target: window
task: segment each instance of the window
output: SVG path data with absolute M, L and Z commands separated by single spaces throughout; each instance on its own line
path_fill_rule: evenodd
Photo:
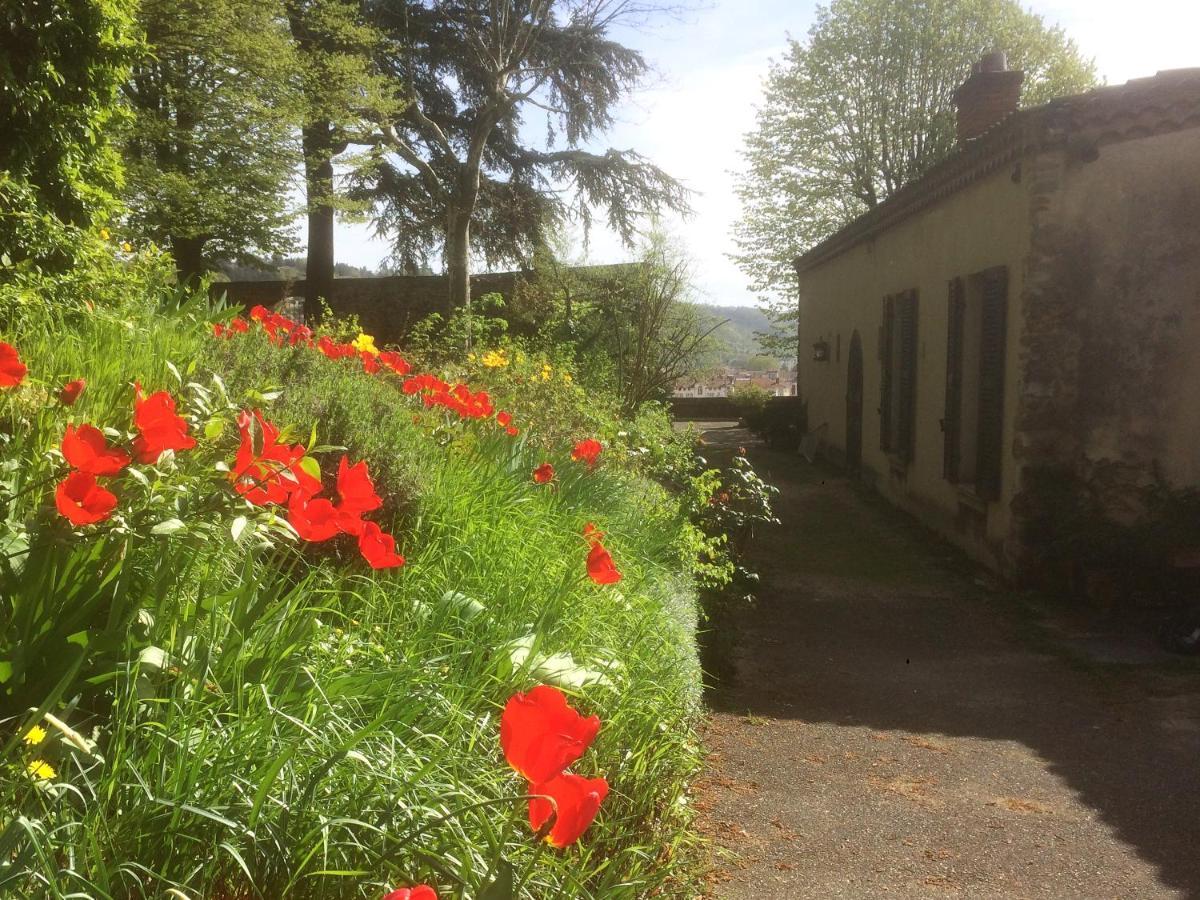
M 942 425 L 944 434 L 944 474 L 947 480 L 970 487 L 981 499 L 994 500 L 1000 497 L 1003 441 L 1003 414 L 1007 305 L 1007 268 L 997 267 L 949 283 L 946 393 L 945 412 Z
M 880 347 L 881 371 L 881 448 L 903 463 L 912 462 L 915 448 L 915 409 L 918 305 L 916 289 L 884 297 Z

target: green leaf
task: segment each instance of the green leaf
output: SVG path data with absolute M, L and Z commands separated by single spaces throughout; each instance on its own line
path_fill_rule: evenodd
M 320 465 L 314 457 L 306 455 L 300 459 L 299 466 L 307 474 L 319 481 L 321 478 L 321 472 Z
M 161 535 L 171 534 L 182 530 L 186 527 L 184 522 L 176 518 L 170 518 L 155 525 L 152 529 L 152 534 Z
M 178 382 L 182 384 L 183 379 L 177 367 L 169 361 L 166 361 L 166 365 Z
M 87 631 L 83 630 L 70 635 L 66 639 L 68 643 L 77 645 L 83 648 L 87 648 L 89 641 L 89 637 Z
M 232 538 L 235 543 L 240 540 L 248 524 L 248 520 L 246 516 L 238 516 L 233 522 L 230 529 Z
M 12 664 L 10 661 L 0 660 L 0 684 L 6 683 L 11 678 L 13 670 Z
M 215 440 L 221 436 L 225 429 L 225 420 L 218 418 L 214 418 L 209 421 L 204 430 L 205 437 L 209 440 Z
M 496 865 L 496 875 L 484 890 L 478 895 L 478 900 L 514 900 L 515 896 L 513 869 L 512 864 L 501 858 Z

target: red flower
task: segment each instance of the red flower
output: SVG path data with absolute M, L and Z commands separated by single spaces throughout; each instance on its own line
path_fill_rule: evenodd
M 113 448 L 108 448 L 104 434 L 93 426 L 85 424 L 76 429 L 74 425 L 68 425 L 62 441 L 61 448 L 68 464 L 77 471 L 98 476 L 116 474 L 130 463 L 130 457 L 123 451 Z
M 235 333 L 246 333 L 249 328 L 249 322 L 238 315 L 229 324 L 229 331 Z
M 359 551 L 373 569 L 382 569 L 404 566 L 405 558 L 395 552 L 395 539 L 390 535 L 383 533 L 377 524 L 373 522 L 365 522 L 358 539 Z
M 298 325 L 291 331 L 288 342 L 289 346 L 294 346 L 301 343 L 308 345 L 312 345 L 312 331 L 307 327 L 302 325 Z
M 511 437 L 516 437 L 519 433 L 519 429 L 514 426 L 508 426 L 506 429 L 506 433 Z
M 405 376 L 411 369 L 411 365 L 396 352 L 384 350 L 379 353 L 378 358 L 381 363 L 399 376 Z
M 212 329 L 213 336 L 219 338 L 225 338 L 229 333 L 224 324 L 218 322 L 213 324 Z
M 426 885 L 420 885 L 412 888 L 402 888 L 394 890 L 383 897 L 382 900 L 438 900 L 437 895 L 433 888 Z
M 278 443 L 279 430 L 265 420 L 257 409 L 252 415 L 244 410 L 239 414 L 238 423 L 241 434 L 241 441 L 230 476 L 238 493 L 255 505 L 285 502 L 291 493 L 298 490 L 311 496 L 318 494 L 322 488 L 320 482 L 303 470 L 300 464 L 306 449 L 300 444 L 290 446 Z M 256 421 L 262 443 L 256 453 L 253 425 Z
M 593 538 L 592 546 L 587 558 L 587 574 L 596 584 L 603 585 L 614 584 L 622 580 L 622 575 L 617 569 L 610 553 L 602 544 L 599 538 Z
M 512 425 L 512 415 L 504 410 L 496 414 L 496 420 L 499 425 L 506 428 Z
M 587 439 L 577 443 L 572 450 L 571 457 L 573 461 L 586 463 L 589 468 L 594 467 L 603 448 L 599 441 L 592 439 Z
M 348 465 L 348 459 L 344 454 L 339 465 L 337 481 L 337 490 L 339 498 L 339 511 L 353 515 L 359 515 L 379 508 L 382 504 L 382 500 L 373 487 L 365 461 L 361 461 L 352 466 Z
M 548 461 L 534 469 L 532 475 L 534 481 L 539 484 L 544 484 L 552 481 L 555 475 L 555 471 L 552 465 Z
M 583 534 L 584 538 L 591 543 L 597 543 L 603 539 L 604 533 L 595 527 L 593 523 L 589 522 L 584 525 Z
M 588 779 L 568 772 L 564 772 L 549 780 L 532 786 L 530 793 L 542 795 L 529 800 L 529 820 L 532 830 L 539 831 L 556 811 L 557 817 L 546 839 L 555 848 L 564 848 L 578 840 L 591 824 L 608 792 L 608 784 L 604 778 Z
M 597 715 L 585 718 L 570 707 L 564 694 L 555 687 L 539 685 L 527 693 L 517 693 L 509 699 L 502 714 L 500 732 L 501 747 L 510 766 L 529 781 L 539 782 L 551 780 L 583 755 L 597 735 L 601 723 Z
M 264 306 L 260 305 L 256 305 L 249 311 L 249 317 L 251 320 L 261 322 L 271 315 L 270 311 Z
M 86 380 L 81 378 L 67 383 L 60 390 L 58 397 L 60 403 L 65 406 L 69 406 L 73 405 L 84 390 L 86 386 Z
M 299 491 L 293 491 L 288 508 L 288 520 L 301 538 L 306 541 L 317 542 L 331 539 L 342 531 L 339 513 L 328 499 L 316 498 Z
M 380 364 L 375 355 L 365 351 L 361 351 L 360 354 L 364 372 L 372 375 L 377 373 L 380 369 Z
M 0 388 L 8 388 L 15 387 L 21 384 L 27 373 L 27 368 L 21 361 L 17 351 L 11 344 L 0 342 Z
M 187 435 L 188 423 L 175 413 L 175 401 L 167 391 L 159 391 L 143 399 L 141 387 L 137 384 L 134 408 L 134 424 L 141 434 L 134 440 L 133 447 L 137 460 L 144 463 L 154 463 L 165 450 L 177 451 L 190 449 L 196 446 L 196 440 Z
M 85 472 L 76 471 L 71 473 L 56 489 L 55 498 L 58 511 L 74 525 L 83 525 L 96 523 L 109 518 L 118 501 L 115 495 L 97 485 L 95 475 Z

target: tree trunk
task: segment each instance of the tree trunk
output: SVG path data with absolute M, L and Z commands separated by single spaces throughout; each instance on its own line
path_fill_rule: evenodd
M 470 312 L 471 295 L 470 288 L 470 212 L 451 207 L 448 217 L 448 222 L 445 260 L 448 285 L 448 313 L 452 314 L 460 308 Z
M 334 186 L 332 127 L 328 121 L 318 121 L 305 126 L 301 132 L 305 164 L 307 201 L 307 252 L 304 299 L 304 317 L 311 326 L 321 315 L 321 299 L 329 300 L 332 295 L 334 275 L 334 208 L 332 202 Z
M 177 279 L 180 284 L 184 284 L 201 277 L 207 272 L 207 267 L 203 262 L 204 237 L 194 237 L 192 238 L 173 238 L 170 244 L 176 267 Z

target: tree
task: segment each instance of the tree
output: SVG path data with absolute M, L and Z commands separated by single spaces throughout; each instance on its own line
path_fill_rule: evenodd
M 142 0 L 139 15 L 151 53 L 136 66 L 124 92 L 135 117 L 124 140 L 131 228 L 171 248 L 181 280 L 203 274 L 215 258 L 244 258 L 251 252 L 285 252 L 293 246 L 288 190 L 299 159 L 294 135 L 298 109 L 293 85 L 295 62 L 281 4 L 264 0 Z
M 629 243 L 641 218 L 663 207 L 686 210 L 686 191 L 677 181 L 630 149 L 593 153 L 582 148 L 612 123 L 613 108 L 643 77 L 648 67 L 640 54 L 611 39 L 614 25 L 641 19 L 658 6 L 621 0 L 380 0 L 372 4 L 376 22 L 390 39 L 392 51 L 383 62 L 384 69 L 404 90 L 407 103 L 401 114 L 381 120 L 367 141 L 376 147 L 371 165 L 355 179 L 354 195 L 373 204 L 378 227 L 394 236 L 394 259 L 405 267 L 416 266 L 440 245 L 447 275 L 450 307 L 469 305 L 472 249 L 491 261 L 516 258 L 543 243 L 547 231 L 568 215 L 589 224 L 592 205 L 604 208 L 609 224 Z M 548 135 L 544 147 L 533 147 L 521 132 L 522 116 L 530 110 L 545 115 Z
M 736 187 L 744 209 L 734 232 L 738 251 L 733 257 L 777 318 L 795 318 L 794 257 L 927 171 L 954 149 L 955 140 L 954 92 L 983 54 L 998 49 L 1007 51 L 1010 67 L 1025 71 L 1022 104 L 1029 105 L 1088 89 L 1096 83 L 1095 64 L 1083 59 L 1073 41 L 1013 0 L 837 0 L 819 9 L 806 42 L 791 40 L 783 61 L 772 64 L 755 129 L 746 136 L 744 154 L 747 166 Z M 769 338 L 763 345 L 770 350 L 780 349 Z
M 66 247 L 50 248 L 56 226 L 92 227 L 117 210 L 116 196 L 121 186 L 120 158 L 109 141 L 109 129 L 119 114 L 119 89 L 139 51 L 131 0 L 41 0 L 27 3 L 7 2 L 0 26 L 0 188 L 0 249 L 13 263 L 30 256 L 43 260 Z
M 299 59 L 298 76 L 303 104 L 301 127 L 306 193 L 307 251 L 305 270 L 305 314 L 310 320 L 320 315 L 320 298 L 329 298 L 335 273 L 334 230 L 335 213 L 346 206 L 335 186 L 334 158 L 349 147 L 351 133 L 364 131 L 365 123 L 387 117 L 398 110 L 393 86 L 377 73 L 374 62 L 381 51 L 381 36 L 364 18 L 358 0 L 286 0 L 288 24 Z

